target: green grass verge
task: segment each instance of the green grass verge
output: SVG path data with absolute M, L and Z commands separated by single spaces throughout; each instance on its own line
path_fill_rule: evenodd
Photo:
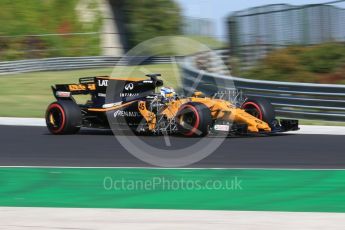
M 329 126 L 345 126 L 345 122 L 326 121 L 310 120 L 299 120 L 299 124 L 304 125 L 312 125 Z
M 150 169 L 120 168 L 114 169 L 96 168 L 92 169 L 82 168 L 0 168 L 0 206 L 62 207 L 125 208 L 170 209 L 238 210 L 267 211 L 345 212 L 345 170 L 244 170 L 224 169 L 220 170 L 210 169 Z
M 55 99 L 51 91 L 51 85 L 69 83 L 76 83 L 80 77 L 106 75 L 111 75 L 114 77 L 144 77 L 145 73 L 161 73 L 166 84 L 170 86 L 177 87 L 179 84 L 179 79 L 177 67 L 171 64 L 161 64 L 157 65 L 147 65 L 127 67 L 117 67 L 113 73 L 113 68 L 88 69 L 84 70 L 62 71 L 40 72 L 18 74 L 5 76 L 0 76 L 0 84 L 1 88 L 0 93 L 0 117 L 44 117 L 45 110 L 49 103 L 53 102 Z M 80 97 L 81 101 L 85 99 L 85 97 Z

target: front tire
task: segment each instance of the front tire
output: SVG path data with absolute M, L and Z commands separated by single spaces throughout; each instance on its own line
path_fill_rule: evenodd
M 54 102 L 49 105 L 46 111 L 45 120 L 46 118 L 46 124 L 49 131 L 53 134 L 59 135 L 68 134 L 73 134 L 77 133 L 80 129 L 81 124 L 82 120 L 81 110 L 75 102 L 67 100 L 59 100 L 61 101 Z
M 272 124 L 275 120 L 275 112 L 274 108 L 271 103 L 264 99 L 260 98 L 249 98 L 242 104 L 241 108 L 245 110 L 246 112 L 259 119 L 267 123 L 271 126 L 272 126 Z
M 210 110 L 207 106 L 201 103 L 193 102 L 188 102 L 190 103 L 183 104 L 180 108 L 176 116 L 177 124 L 179 133 L 184 136 L 191 137 L 201 137 L 206 136 L 209 132 L 210 126 L 212 122 L 212 118 Z

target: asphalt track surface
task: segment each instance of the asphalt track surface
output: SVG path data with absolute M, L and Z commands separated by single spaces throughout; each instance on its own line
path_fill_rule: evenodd
M 114 137 L 110 131 L 84 130 L 75 135 L 57 136 L 49 134 L 45 127 L 0 126 L 0 166 L 51 166 L 74 167 L 154 167 L 134 157 L 123 148 Z M 313 169 L 345 169 L 344 136 L 328 135 L 279 135 L 277 136 L 253 137 L 237 137 L 227 138 L 214 153 L 201 161 L 187 167 L 206 168 L 291 168 L 300 169 L 304 168 Z M 193 138 L 170 137 L 175 146 L 183 147 L 191 144 L 197 140 Z M 162 137 L 141 137 L 147 141 L 164 148 L 165 144 Z

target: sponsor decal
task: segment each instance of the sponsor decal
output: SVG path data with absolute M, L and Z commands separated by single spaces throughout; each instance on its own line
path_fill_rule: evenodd
M 124 89 L 125 87 L 125 90 L 129 91 L 127 90 L 132 90 L 134 87 L 133 83 L 127 83 L 129 84 L 125 85 Z
M 152 96 L 148 95 L 150 96 L 146 96 L 147 99 L 153 99 L 157 96 Z
M 57 97 L 70 97 L 71 93 L 69 92 L 61 91 L 57 91 L 56 94 Z
M 137 117 L 141 116 L 139 112 L 135 111 L 130 111 L 118 110 L 114 112 L 114 117 Z
M 99 79 L 98 82 L 98 86 L 108 86 L 108 80 L 104 79 L 104 80 Z
M 94 77 L 83 77 L 85 78 L 80 78 L 80 83 L 83 84 L 94 83 Z
M 82 84 L 72 84 L 67 87 L 69 87 L 69 91 L 82 91 L 86 90 L 86 86 Z
M 96 85 L 94 84 L 88 84 L 87 87 L 89 90 L 96 90 Z
M 88 85 L 82 84 L 70 84 L 72 85 L 68 85 L 69 89 L 69 91 L 73 92 L 74 91 L 81 91 L 90 90 L 94 90 L 96 89 L 95 84 L 86 84 Z
M 98 93 L 98 96 L 101 97 L 106 97 L 106 94 L 102 93 Z
M 229 129 L 229 125 L 222 125 L 216 124 L 214 127 L 215 130 L 220 131 L 224 131 L 228 132 L 230 128 Z
M 105 104 L 101 107 L 106 108 L 110 108 L 116 106 L 118 106 L 122 104 L 122 102 L 117 102 L 115 103 Z
M 144 80 L 143 83 L 153 83 L 153 81 L 151 80 Z
M 120 93 L 120 97 L 132 97 L 139 96 L 139 93 Z

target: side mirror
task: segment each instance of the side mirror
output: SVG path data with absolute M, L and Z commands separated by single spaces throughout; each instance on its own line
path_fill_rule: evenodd
M 156 88 L 157 87 L 160 87 L 164 85 L 163 80 L 157 80 L 155 83 Z

